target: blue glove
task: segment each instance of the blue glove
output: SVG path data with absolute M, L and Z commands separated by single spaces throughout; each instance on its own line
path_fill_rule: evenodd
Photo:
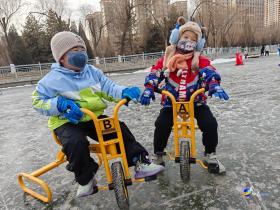
M 218 83 L 219 82 L 211 82 L 209 85 L 209 92 L 208 94 L 211 98 L 214 93 L 214 96 L 221 99 L 228 100 L 229 98 L 228 94 L 222 89 Z
M 148 88 L 146 88 L 142 94 L 140 99 L 141 103 L 141 104 L 146 106 L 150 104 L 150 103 L 151 97 L 154 102 L 155 98 L 154 91 L 152 89 Z
M 209 66 L 207 67 L 205 67 L 199 71 L 199 78 L 202 80 L 206 81 L 208 83 L 212 82 L 213 78 L 217 81 L 220 81 L 221 79 L 220 75 Z M 217 84 L 219 84 L 218 82 Z
M 68 120 L 74 124 L 78 124 L 79 120 L 83 117 L 83 112 L 81 111 L 79 106 L 72 100 L 67 99 L 63 97 L 59 96 L 57 102 L 57 107 L 59 112 L 62 113 L 63 113 L 64 117 L 68 119 Z
M 122 99 L 124 98 L 128 98 L 133 101 L 136 102 L 137 102 L 140 96 L 141 91 L 140 90 L 138 87 L 128 87 L 130 88 L 125 88 L 122 92 Z
M 145 79 L 145 84 L 144 82 L 145 87 L 147 85 L 153 85 L 151 86 L 156 87 L 158 84 L 158 79 L 159 79 L 156 74 L 157 73 L 150 73 Z

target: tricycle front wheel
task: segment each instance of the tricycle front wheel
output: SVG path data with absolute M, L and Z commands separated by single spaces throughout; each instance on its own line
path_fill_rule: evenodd
M 188 141 L 181 141 L 180 146 L 180 173 L 181 177 L 184 182 L 188 181 L 190 178 L 190 146 Z
M 114 190 L 117 203 L 120 209 L 124 210 L 128 210 L 129 208 L 129 199 L 127 187 L 125 181 L 124 173 L 123 170 L 121 162 L 116 162 L 111 165 L 112 176 L 114 189 Z

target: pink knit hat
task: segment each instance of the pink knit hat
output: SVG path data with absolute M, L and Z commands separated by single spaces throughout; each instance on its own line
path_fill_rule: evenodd
M 51 40 L 51 50 L 54 58 L 56 62 L 60 62 L 59 61 L 64 54 L 71 49 L 78 46 L 83 47 L 86 49 L 86 46 L 84 40 L 78 35 L 69 31 L 63 31 L 54 35 Z

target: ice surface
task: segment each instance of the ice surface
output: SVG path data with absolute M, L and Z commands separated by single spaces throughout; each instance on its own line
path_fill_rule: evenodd
M 195 210 L 206 209 L 210 210 L 259 209 L 280 209 L 280 127 L 279 123 L 280 115 L 280 76 L 279 57 L 273 56 L 254 59 L 250 59 L 242 66 L 235 66 L 233 62 L 219 64 L 215 65 L 222 76 L 222 85 L 230 96 L 230 101 L 224 102 L 214 98 L 208 100 L 210 106 L 219 123 L 219 138 L 218 155 L 228 170 L 226 176 L 218 176 L 210 174 L 197 165 L 191 165 L 191 181 L 185 185 L 180 179 L 179 166 L 171 161 L 167 161 L 166 171 L 155 181 L 148 183 L 136 183 L 129 187 L 130 205 L 132 209 L 190 209 Z M 65 169 L 65 164 L 40 177 L 47 182 L 53 191 L 53 202 L 48 205 L 42 203 L 29 196 L 24 196 L 17 182 L 17 173 L 22 172 L 31 172 L 48 163 L 54 161 L 56 153 L 59 149 L 52 139 L 47 126 L 47 118 L 39 115 L 31 107 L 31 96 L 34 86 L 25 86 L 27 87 L 4 89 L 0 99 L 0 209 L 118 209 L 113 191 L 102 191 L 86 198 L 76 199 L 75 196 L 77 185 L 72 185 L 73 175 Z M 134 135 L 149 151 L 153 151 L 153 138 L 154 122 L 160 110 L 159 95 L 157 100 L 148 108 L 132 104 L 129 108 L 123 107 L 120 113 L 120 119 L 126 122 Z M 136 74 L 128 74 L 109 76 L 114 80 L 123 85 L 137 85 L 142 86 L 146 72 Z M 248 183 L 248 179 L 261 196 L 258 201 L 242 196 L 243 190 Z M 201 133 L 197 131 L 198 156 L 202 156 L 201 141 Z M 104 183 L 104 171 L 102 168 L 98 174 L 99 181 Z M 172 148 L 172 135 L 167 148 Z M 112 110 L 113 104 L 110 104 L 107 114 Z

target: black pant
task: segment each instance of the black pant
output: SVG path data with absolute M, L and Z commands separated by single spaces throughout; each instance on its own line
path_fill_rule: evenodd
M 88 136 L 94 140 L 98 141 L 96 130 L 94 125 L 92 121 L 88 121 L 90 122 L 80 123 L 76 125 L 71 123 L 67 123 L 54 130 L 61 142 L 63 147 L 62 151 L 64 152 L 69 162 L 67 169 L 74 172 L 76 181 L 82 185 L 86 185 L 97 171 L 98 169 L 98 164 L 90 157 L 89 144 L 87 137 Z M 122 122 L 120 122 L 120 125 L 124 142 L 125 149 L 128 163 L 129 166 L 133 166 L 135 163 L 132 158 L 145 159 L 148 153 L 142 145 L 135 140 L 135 138 L 126 125 Z M 116 133 L 104 135 L 104 140 L 112 139 L 117 137 Z M 98 118 L 103 118 L 107 116 L 103 115 Z
M 269 51 L 265 51 L 265 56 L 269 56 Z
M 204 104 L 199 106 L 195 107 L 195 117 L 197 121 L 198 126 L 202 132 L 202 141 L 205 148 L 205 153 L 209 153 L 216 152 L 216 148 L 218 143 L 218 134 L 217 130 L 218 126 L 216 119 L 207 105 Z M 167 142 L 172 130 L 173 124 L 173 116 L 172 107 L 166 107 L 161 109 L 160 113 L 155 123 L 154 142 L 154 152 L 155 154 L 163 152 L 167 145 Z

